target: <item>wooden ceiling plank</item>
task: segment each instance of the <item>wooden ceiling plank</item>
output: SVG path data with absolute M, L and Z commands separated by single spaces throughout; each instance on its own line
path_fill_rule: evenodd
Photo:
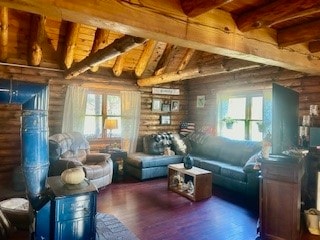
M 34 66 L 39 66 L 41 62 L 42 58 L 42 44 L 44 40 L 45 36 L 45 28 L 46 18 L 47 17 L 34 14 L 32 14 L 31 17 L 30 32 L 29 37 L 30 35 L 29 43 L 28 60 L 28 64 Z
M 180 8 L 170 0 L 162 0 L 156 1 L 146 0 L 142 3 L 137 1 L 133 3 L 126 1 L 121 1 L 121 5 L 118 0 L 102 1 L 68 0 L 70 1 L 56 0 L 49 1 L 41 0 L 24 0 L 23 3 L 19 0 L 0 0 L 0 6 L 4 6 L 25 11 L 46 15 L 48 17 L 62 19 L 91 25 L 97 27 L 119 32 L 125 34 L 174 44 L 178 46 L 190 48 L 216 54 L 255 62 L 316 75 L 320 75 L 320 63 L 318 55 L 311 54 L 306 48 L 279 48 L 273 33 L 268 29 L 261 29 L 244 33 L 239 31 L 230 13 L 219 10 L 212 10 L 196 18 L 189 18 L 182 14 Z M 166 12 L 159 8 L 159 6 L 166 6 Z
M 310 41 L 316 39 L 320 39 L 320 31 L 319 33 L 320 25 L 320 20 L 310 22 L 297 25 L 297 26 L 285 28 L 285 29 L 278 30 L 277 39 L 278 37 L 278 43 L 280 47 L 285 47 L 299 43 L 309 42 Z
M 137 37 L 128 36 L 126 35 L 116 40 L 106 47 L 97 51 L 97 52 L 91 54 L 86 58 L 79 62 L 74 64 L 71 68 L 65 71 L 65 79 L 69 79 L 82 73 L 86 71 L 91 68 L 91 67 L 109 60 L 114 58 L 144 43 L 145 39 Z
M 65 45 L 64 56 L 64 60 L 65 68 L 69 69 L 71 66 L 73 62 L 75 49 L 79 31 L 80 25 L 81 24 L 70 22 L 68 22 L 66 40 Z
M 320 41 L 311 41 L 313 42 L 309 42 L 308 47 L 310 52 L 313 53 L 320 52 Z
M 135 73 L 136 77 L 141 77 L 141 76 L 145 70 L 150 59 L 152 55 L 154 50 L 157 43 L 157 41 L 153 40 L 148 40 L 145 44 L 145 46 L 143 52 L 140 57 L 136 65 L 135 69 Z
M 122 73 L 124 65 L 124 63 L 125 59 L 123 54 L 117 57 L 112 70 L 114 75 L 117 77 L 119 77 Z
M 180 3 L 184 13 L 188 16 L 190 17 L 194 17 L 198 16 L 215 8 L 217 8 L 221 7 L 226 4 L 233 2 L 235 0 L 210 0 L 212 1 L 204 0 L 180 0 Z
M 184 70 L 190 61 L 195 51 L 194 49 L 188 48 L 178 68 L 178 71 Z
M 293 1 L 281 0 L 277 0 L 279 1 L 274 1 L 269 4 L 262 6 L 257 9 L 247 12 L 239 16 L 236 21 L 238 28 L 243 32 L 259 28 L 267 27 L 271 27 L 273 25 L 290 20 L 318 13 L 320 12 L 320 4 L 318 1 L 310 0 L 297 0 Z
M 110 31 L 105 29 L 97 28 L 96 33 L 95 31 L 95 36 L 91 51 L 91 54 L 97 52 L 98 50 L 107 46 L 107 41 Z M 91 68 L 90 67 L 90 71 L 95 72 L 97 72 L 99 68 L 99 65 L 97 65 Z
M 138 86 L 142 87 L 146 86 L 150 86 L 176 81 L 181 81 L 190 79 L 221 74 L 228 73 L 257 68 L 261 68 L 261 65 L 256 63 L 245 61 L 237 59 L 230 59 L 225 61 L 221 60 L 217 64 L 204 66 L 200 66 L 176 72 L 168 73 L 161 75 L 137 80 Z
M 0 7 L 0 61 L 5 62 L 8 56 L 8 8 L 6 7 Z
M 172 44 L 167 44 L 165 50 L 160 59 L 155 70 L 154 74 L 155 76 L 163 74 L 165 71 L 174 53 L 174 51 L 176 48 L 176 46 Z

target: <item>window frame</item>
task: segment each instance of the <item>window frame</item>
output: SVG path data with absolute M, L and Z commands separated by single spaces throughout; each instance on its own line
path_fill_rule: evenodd
M 101 115 L 98 115 L 86 114 L 86 110 L 85 113 L 85 119 L 87 116 L 102 117 L 102 127 L 101 125 L 102 132 L 101 137 L 95 136 L 90 136 L 86 135 L 87 138 L 91 140 L 102 140 L 111 138 L 107 135 L 107 130 L 104 129 L 104 123 L 105 119 L 110 118 L 120 118 L 120 123 L 122 118 L 121 101 L 122 101 L 121 96 L 119 91 L 103 91 L 90 89 L 87 93 L 86 92 L 87 96 L 90 94 L 100 95 L 102 96 L 101 111 Z M 120 115 L 111 115 L 107 113 L 107 100 L 108 96 L 118 96 L 120 99 Z M 120 136 L 112 136 L 112 139 L 118 138 Z
M 245 119 L 235 118 L 236 121 L 239 121 L 244 122 L 244 140 L 252 140 L 252 133 L 251 129 L 252 123 L 260 121 L 261 122 L 265 121 L 264 120 L 264 96 L 263 91 L 243 91 L 239 92 L 233 91 L 235 92 L 223 92 L 219 93 L 219 106 L 218 104 L 220 114 L 218 116 L 218 121 L 217 125 L 219 130 L 219 135 L 223 136 L 222 133 L 223 125 L 221 124 L 222 120 L 222 119 L 227 116 L 222 116 L 222 106 L 221 99 L 223 99 L 229 103 L 229 99 L 236 98 L 245 98 Z M 262 119 L 257 119 L 251 118 L 252 114 L 251 115 L 252 105 L 252 99 L 255 97 L 261 97 L 262 99 Z

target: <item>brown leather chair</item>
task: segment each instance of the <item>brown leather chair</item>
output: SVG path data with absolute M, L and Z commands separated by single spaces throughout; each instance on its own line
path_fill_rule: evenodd
M 49 137 L 49 158 L 50 162 L 49 171 L 49 176 L 56 176 L 61 175 L 62 172 L 67 169 L 79 166 L 82 166 L 85 173 L 85 177 L 89 180 L 98 188 L 106 186 L 112 182 L 113 168 L 113 163 L 110 157 L 110 154 L 102 153 L 90 153 L 90 147 L 88 142 L 82 134 L 77 132 L 70 133 L 66 133 L 56 134 Z

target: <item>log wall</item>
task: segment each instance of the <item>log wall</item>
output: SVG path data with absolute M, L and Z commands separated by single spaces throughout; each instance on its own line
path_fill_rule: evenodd
M 312 104 L 320 105 L 320 77 L 305 76 L 305 74 L 300 73 L 273 67 L 264 67 L 258 71 L 254 70 L 220 75 L 190 80 L 188 82 L 189 108 L 190 121 L 194 121 L 198 127 L 201 126 L 210 126 L 215 128 L 217 124 L 216 120 L 217 104 L 216 93 L 222 90 L 250 90 L 271 88 L 272 83 L 278 83 L 278 84 L 292 89 L 299 92 L 299 120 L 301 125 L 302 115 L 309 115 L 309 106 Z M 197 97 L 202 95 L 204 95 L 206 99 L 205 108 L 196 108 L 196 101 Z M 314 118 L 314 126 L 320 126 L 320 116 Z
M 141 113 L 140 136 L 156 132 L 171 131 L 178 131 L 180 121 L 185 118 L 187 112 L 186 87 L 186 83 L 170 84 L 161 87 L 179 88 L 181 93 L 179 96 L 159 95 L 152 96 L 151 88 L 138 88 L 135 81 L 123 73 L 124 77 L 116 78 L 110 73 L 107 77 L 92 73 L 84 74 L 71 80 L 65 80 L 61 71 L 50 71 L 45 69 L 41 69 L 12 66 L 0 66 L 0 79 L 14 80 L 48 84 L 49 88 L 49 112 L 48 117 L 49 135 L 61 132 L 62 119 L 65 96 L 68 84 L 77 83 L 81 84 L 86 87 L 110 90 L 136 90 L 140 91 L 142 96 Z M 15 167 L 21 164 L 20 141 L 20 127 L 21 105 L 0 104 L 0 124 L 1 128 L 0 135 L 0 185 L 4 184 L 10 178 Z M 153 97 L 169 100 L 173 99 L 180 101 L 180 112 L 170 113 L 172 125 L 160 125 L 159 119 L 162 112 L 152 112 L 151 105 Z M 90 141 L 92 151 L 98 151 L 110 143 L 106 139 L 100 140 Z M 141 148 L 141 136 L 139 143 Z

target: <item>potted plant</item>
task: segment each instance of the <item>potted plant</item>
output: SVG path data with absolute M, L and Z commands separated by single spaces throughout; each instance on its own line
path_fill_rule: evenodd
M 259 132 L 264 133 L 266 129 L 265 130 L 265 126 L 263 122 L 262 121 L 260 122 L 255 122 L 257 123 Z
M 228 117 L 225 117 L 221 120 L 224 121 L 226 124 L 227 129 L 232 129 L 233 125 L 236 121 L 236 120 L 232 118 L 227 116 Z

